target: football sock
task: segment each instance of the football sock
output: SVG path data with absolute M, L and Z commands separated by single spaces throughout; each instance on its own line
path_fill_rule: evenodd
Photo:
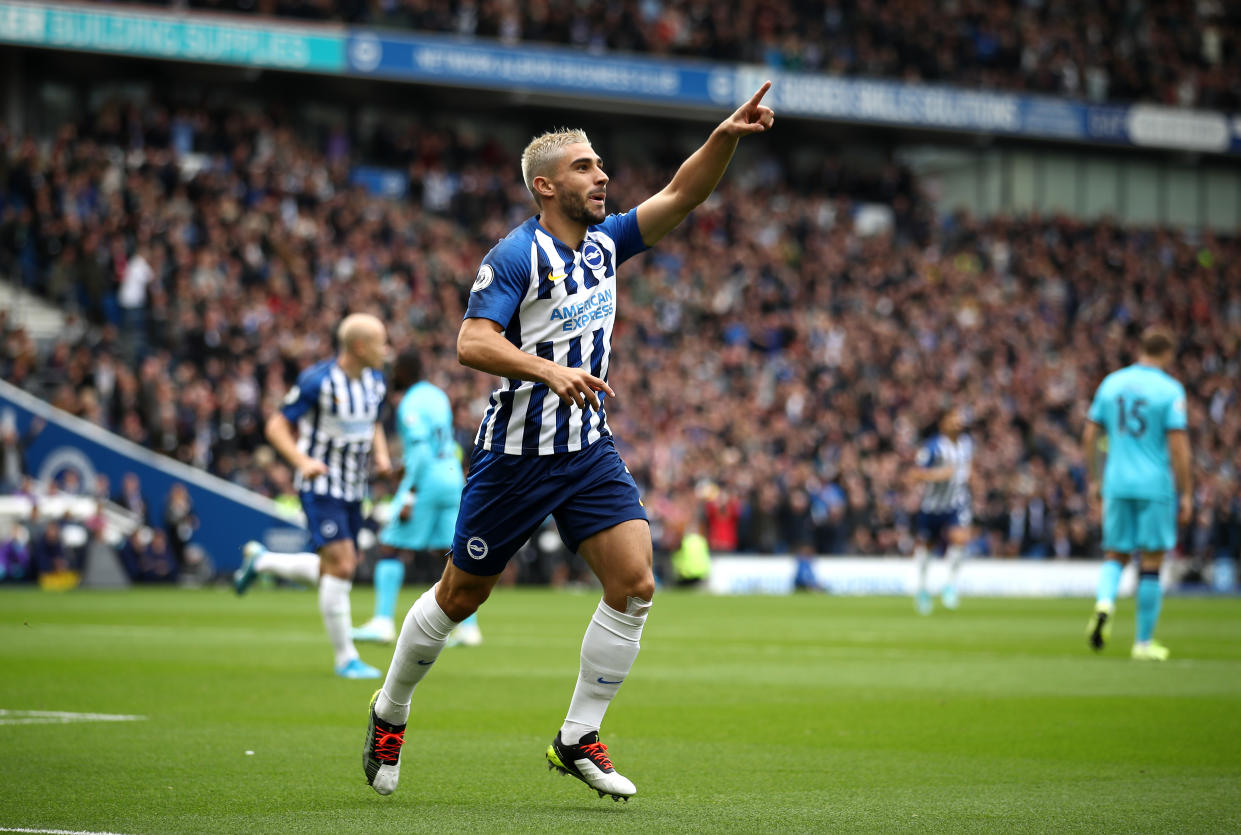
M 1162 598 L 1162 590 L 1159 579 L 1159 571 L 1144 571 L 1140 573 L 1136 597 L 1137 603 L 1137 643 L 1147 643 L 1152 639 L 1161 610 Z
M 916 572 L 915 593 L 920 594 L 925 592 L 927 588 L 927 579 L 929 563 L 929 551 L 925 545 L 917 544 L 914 550 L 914 560 Z
M 350 598 L 351 582 L 325 573 L 319 581 L 319 607 L 335 656 L 335 665 L 339 667 L 359 656 L 352 640 L 351 632 L 352 628 Z
M 319 582 L 320 568 L 320 557 L 316 554 L 307 552 L 295 553 L 285 553 L 266 551 L 255 560 L 254 569 L 258 572 L 272 574 L 280 578 L 312 586 Z
M 640 637 L 651 603 L 631 597 L 625 613 L 616 611 L 601 600 L 585 633 L 581 647 L 579 676 L 560 736 L 567 744 L 576 744 L 583 735 L 599 729 L 608 706 L 631 669 L 640 649 Z
M 1118 560 L 1106 560 L 1101 567 L 1097 589 L 1097 605 L 1109 607 L 1114 607 L 1118 592 L 1123 566 Z
M 443 648 L 448 636 L 456 625 L 443 611 L 434 598 L 438 583 L 418 598 L 407 614 L 397 640 L 393 658 L 375 708 L 377 715 L 387 722 L 401 726 L 407 722 L 414 689 L 429 670 Z
M 374 573 L 375 601 L 374 616 L 378 619 L 394 620 L 398 594 L 404 581 L 405 569 L 403 561 L 399 559 L 381 559 L 376 564 Z
M 965 553 L 964 547 L 957 545 L 949 545 L 946 550 L 945 554 L 947 563 L 947 579 L 946 583 L 947 587 L 956 587 L 960 566 L 963 560 Z

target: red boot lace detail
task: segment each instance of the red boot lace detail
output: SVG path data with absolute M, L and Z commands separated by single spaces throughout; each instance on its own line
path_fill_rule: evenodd
M 404 729 L 394 732 L 383 731 L 377 727 L 375 733 L 375 744 L 374 749 L 375 759 L 386 765 L 394 765 L 398 762 L 400 750 L 403 744 Z
M 607 754 L 607 749 L 605 744 L 601 742 L 597 742 L 580 746 L 582 751 L 603 771 L 613 771 L 614 768 Z

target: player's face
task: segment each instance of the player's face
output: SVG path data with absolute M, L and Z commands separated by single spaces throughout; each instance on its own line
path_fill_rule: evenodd
M 942 422 L 941 431 L 950 436 L 955 436 L 960 433 L 962 426 L 962 422 L 960 414 L 955 409 L 948 412 L 944 417 Z
M 575 143 L 564 148 L 562 166 L 554 181 L 557 188 L 556 198 L 559 208 L 568 219 L 587 225 L 597 224 L 606 217 L 606 187 L 609 179 L 602 167 L 602 162 L 589 144 Z
M 364 366 L 373 369 L 379 369 L 383 367 L 388 357 L 389 349 L 386 337 L 386 332 L 382 327 L 366 334 L 363 338 L 359 339 L 355 344 L 358 356 Z

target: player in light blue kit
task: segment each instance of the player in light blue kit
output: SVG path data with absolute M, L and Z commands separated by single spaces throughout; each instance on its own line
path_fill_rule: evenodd
M 1167 330 L 1155 326 L 1143 333 L 1138 362 L 1107 376 L 1096 391 L 1083 437 L 1085 458 L 1092 481 L 1092 507 L 1098 494 L 1097 457 L 1100 428 L 1106 435 L 1107 453 L 1101 485 L 1104 563 L 1100 574 L 1096 606 L 1086 629 L 1090 646 L 1098 652 L 1109 641 L 1121 571 L 1134 550 L 1140 553 L 1140 571 L 1137 592 L 1136 639 L 1130 656 L 1138 660 L 1166 660 L 1169 649 L 1152 640 L 1163 600 L 1158 574 L 1164 553 L 1177 543 L 1177 521 L 1188 523 L 1192 513 L 1191 469 L 1184 386 L 1164 371 L 1173 354 L 1173 338 Z
M 460 363 L 500 377 L 476 438 L 449 561 L 439 582 L 415 602 L 403 624 L 383 688 L 372 699 L 362 761 L 367 782 L 381 795 L 396 790 L 404 735 L 414 689 L 435 662 L 455 625 L 477 610 L 488 597 L 510 558 L 551 514 L 568 549 L 582 556 L 604 588 L 581 645 L 579 671 L 567 715 L 545 754 L 549 767 L 579 779 L 601 795 L 625 800 L 636 793 L 635 785 L 616 770 L 598 734 L 605 712 L 634 663 L 654 591 L 651 534 L 638 489 L 615 447 L 605 411 L 612 357 L 612 336 L 620 294 L 616 267 L 662 239 L 715 190 L 741 137 L 770 129 L 775 115 L 761 103 L 769 82 L 713 131 L 705 143 L 685 160 L 667 186 L 628 212 L 609 215 L 605 209 L 608 180 L 602 161 L 582 131 L 563 130 L 536 137 L 522 153 L 522 176 L 539 212 L 511 232 L 486 255 L 474 281 L 457 345 Z
M 392 379 L 395 389 L 406 391 L 397 410 L 396 421 L 403 448 L 404 475 L 390 507 L 391 516 L 379 536 L 380 543 L 419 560 L 436 560 L 451 548 L 464 480 L 459 446 L 454 439 L 452 411 L 448 395 L 428 381 L 422 379 L 422 362 L 417 350 L 405 350 L 395 360 Z M 374 616 L 366 624 L 355 629 L 352 637 L 358 641 L 390 642 L 396 637 L 394 619 L 397 598 L 405 577 L 405 564 L 402 558 L 384 558 L 375 565 L 374 580 L 376 595 Z M 454 641 L 471 646 L 480 645 L 482 638 L 475 614 L 459 625 L 454 633 Z
M 939 433 L 928 440 L 918 453 L 915 468 L 909 472 L 908 479 L 925 486 L 915 524 L 915 603 L 919 614 L 930 614 L 934 606 L 927 584 L 930 548 L 944 545 L 948 576 L 941 594 L 945 608 L 956 609 L 958 605 L 957 580 L 969 538 L 972 516 L 970 483 L 972 470 L 973 440 L 963 432 L 964 421 L 958 410 L 950 408 L 938 422 Z

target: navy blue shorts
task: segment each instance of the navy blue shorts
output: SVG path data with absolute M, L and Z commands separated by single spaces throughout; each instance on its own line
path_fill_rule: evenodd
M 324 495 L 302 492 L 300 496 L 301 504 L 307 519 L 307 525 L 310 535 L 310 549 L 315 551 L 331 542 L 344 539 L 353 540 L 356 546 L 357 537 L 363 525 L 361 501 L 347 501 Z
M 555 518 L 562 541 L 575 554 L 582 541 L 595 534 L 631 519 L 648 520 L 636 483 L 620 457 L 611 437 L 604 437 L 584 450 L 543 456 L 504 454 L 474 448 L 458 515 L 453 544 L 453 563 L 460 569 L 476 576 L 491 576 L 500 573 L 514 553 L 522 547 L 549 514 Z
M 917 538 L 924 542 L 932 543 L 946 540 L 947 532 L 952 527 L 967 527 L 972 520 L 970 511 L 966 508 L 941 512 L 918 511 L 915 522 L 915 529 Z

